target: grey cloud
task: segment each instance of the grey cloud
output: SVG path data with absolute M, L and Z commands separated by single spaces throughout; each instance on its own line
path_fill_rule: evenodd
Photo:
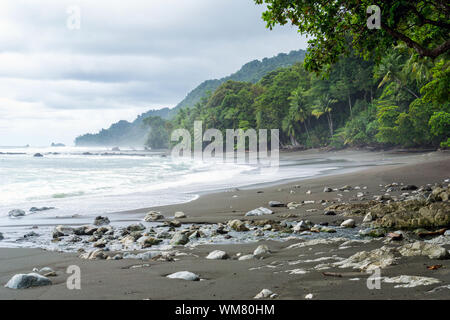
M 26 103 L 32 109 L 38 107 L 48 111 L 48 118 L 52 116 L 51 110 L 102 110 L 110 115 L 124 116 L 127 110 L 144 110 L 151 107 L 175 106 L 191 90 L 205 80 L 223 77 L 236 71 L 246 62 L 306 47 L 306 41 L 291 27 L 281 27 L 271 31 L 267 30 L 261 18 L 263 7 L 254 5 L 253 0 L 114 0 L 110 1 L 102 0 L 42 0 L 38 1 L 14 0 L 1 0 L 0 8 L 0 99 Z M 70 30 L 66 27 L 67 9 L 71 5 L 78 5 L 81 10 L 81 30 Z M 2 106 L 3 110 L 17 118 L 24 114 L 17 111 L 17 107 Z M 81 128 L 83 124 L 92 129 L 93 124 L 80 123 Z M 123 113 L 115 112 L 110 110 L 123 110 Z

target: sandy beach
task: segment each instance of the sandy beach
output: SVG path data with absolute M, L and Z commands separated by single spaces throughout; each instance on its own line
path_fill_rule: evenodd
M 330 237 L 328 242 L 311 243 L 299 238 L 288 238 L 284 241 L 274 241 L 262 236 L 255 236 L 252 243 L 203 245 L 192 247 L 176 246 L 172 261 L 127 259 L 115 260 L 92 260 L 79 258 L 80 253 L 67 253 L 51 252 L 39 249 L 0 249 L 0 299 L 238 299 L 252 299 L 263 289 L 268 289 L 277 294 L 276 299 L 304 299 L 307 294 L 312 294 L 314 299 L 450 299 L 450 264 L 448 259 L 431 259 L 427 256 L 397 256 L 394 263 L 382 268 L 381 276 L 390 279 L 403 275 L 436 278 L 436 283 L 408 288 L 398 286 L 399 282 L 382 282 L 380 289 L 368 290 L 367 279 L 371 274 L 362 269 L 347 267 L 343 268 L 333 264 L 348 258 L 361 251 L 369 252 L 385 246 L 396 250 L 412 241 L 391 241 L 386 237 L 351 242 Z M 297 222 L 303 220 L 333 228 L 350 218 L 360 227 L 365 216 L 360 214 L 350 215 L 346 214 L 324 215 L 324 209 L 334 203 L 367 203 L 375 196 L 385 194 L 384 186 L 394 183 L 419 186 L 442 184 L 450 175 L 450 158 L 448 152 L 440 151 L 415 155 L 402 163 L 376 166 L 356 171 L 272 185 L 257 186 L 201 195 L 197 200 L 183 204 L 149 208 L 119 213 L 125 222 L 130 217 L 144 217 L 147 212 L 155 210 L 171 220 L 175 212 L 182 211 L 187 217 L 179 220 L 184 224 L 206 225 L 224 223 L 237 218 L 253 226 L 258 224 L 257 220 L 268 220 L 262 225 L 275 224 L 285 220 Z M 33 268 L 51 267 L 56 272 L 56 276 L 49 277 L 53 285 L 19 290 L 3 287 L 13 275 L 20 273 L 30 273 Z M 259 207 L 269 207 L 268 201 L 305 203 L 292 210 L 285 207 L 273 207 L 274 214 L 247 218 L 244 213 Z M 72 264 L 81 268 L 81 290 L 67 290 L 67 268 Z M 168 279 L 166 275 L 180 271 L 189 271 L 199 275 L 201 281 L 191 281 Z M 241 256 L 251 254 L 259 245 L 266 245 L 270 251 L 263 259 L 237 260 Z M 204 257 L 214 250 L 224 250 L 230 258 L 222 260 L 209 260 Z M 325 193 L 324 187 L 337 189 L 347 185 L 353 188 L 350 192 L 336 191 Z M 393 197 L 399 197 L 406 192 L 394 187 L 389 193 Z M 326 269 L 314 268 L 320 264 L 328 264 Z M 358 198 L 356 194 L 364 190 L 364 196 Z M 442 244 L 446 250 L 450 249 L 450 244 Z M 298 154 L 286 154 L 295 158 Z M 439 266 L 430 271 L 430 266 Z

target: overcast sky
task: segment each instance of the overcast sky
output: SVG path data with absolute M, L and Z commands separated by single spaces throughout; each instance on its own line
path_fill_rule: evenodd
M 84 133 L 97 131 L 121 119 L 132 120 L 139 114 L 153 108 L 172 107 L 182 100 L 188 92 L 205 80 L 223 77 L 236 71 L 246 62 L 273 56 L 279 53 L 306 48 L 306 41 L 292 27 L 279 27 L 269 32 L 261 18 L 263 6 L 256 6 L 252 0 L 88 0 L 84 1 L 48 0 L 31 1 L 21 0 L 0 0 L 0 145 L 7 146 L 28 144 L 42 146 L 55 142 L 62 142 L 72 146 L 75 137 Z M 76 12 L 68 10 L 72 6 L 78 7 L 81 13 L 80 28 L 76 25 Z

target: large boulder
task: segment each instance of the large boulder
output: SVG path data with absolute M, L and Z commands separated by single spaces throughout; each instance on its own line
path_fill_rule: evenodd
M 445 188 L 437 187 L 435 188 L 434 188 L 432 192 L 429 196 L 428 199 L 430 201 L 448 201 L 450 197 L 450 187 Z
M 154 245 L 157 245 L 163 241 L 155 238 L 150 236 L 151 237 L 146 237 L 143 239 L 137 242 L 141 243 L 142 248 L 146 248 L 151 247 Z
M 97 216 L 94 221 L 94 225 L 98 226 L 107 225 L 111 222 L 110 221 L 108 217 Z
M 426 243 L 422 241 L 417 241 L 413 243 L 405 244 L 397 250 L 404 256 L 427 256 L 431 259 L 445 259 L 449 258 L 449 254 L 447 250 L 439 245 L 438 244 Z
M 187 217 L 185 213 L 181 212 L 175 212 L 174 217 L 176 219 L 183 219 Z
M 96 250 L 89 252 L 81 254 L 80 257 L 81 259 L 96 260 L 103 260 L 107 258 L 107 257 L 102 249 L 96 249 Z
M 273 211 L 269 209 L 264 207 L 259 207 L 261 208 L 257 208 L 246 213 L 245 216 L 256 216 L 269 215 L 273 214 Z
M 277 297 L 278 296 L 277 294 L 272 292 L 272 291 L 268 289 L 264 289 L 253 298 L 255 299 L 272 299 Z
M 144 218 L 144 221 L 148 222 L 152 222 L 164 219 L 164 216 L 159 212 L 153 211 L 149 211 Z
M 349 219 L 342 222 L 340 226 L 342 227 L 349 228 L 354 228 L 355 226 L 356 225 L 354 220 L 353 219 Z
M 31 212 L 39 212 L 51 210 L 56 208 L 54 207 L 32 207 L 28 210 Z
M 134 224 L 130 225 L 127 227 L 127 231 L 132 232 L 140 231 L 145 230 L 145 226 L 143 224 L 139 223 L 140 224 Z
M 25 211 L 20 209 L 16 209 L 9 211 L 8 216 L 13 217 L 18 217 L 25 216 Z
M 53 238 L 57 238 L 74 234 L 74 231 L 75 229 L 71 227 L 60 225 L 54 228 L 53 234 Z
M 215 250 L 211 252 L 210 252 L 206 258 L 206 259 L 213 260 L 220 260 L 227 259 L 229 257 L 227 253 L 224 251 L 219 250 Z
M 170 241 L 170 244 L 173 245 L 184 245 L 188 243 L 189 241 L 189 239 L 187 235 L 183 233 L 180 232 L 176 232 Z
M 73 231 L 74 234 L 79 236 L 88 235 L 92 235 L 99 229 L 96 227 L 91 226 L 85 225 L 87 226 L 82 226 L 74 228 Z
M 450 206 L 445 202 L 437 202 L 428 204 L 423 201 L 415 200 L 414 200 L 378 205 L 372 208 L 372 213 L 375 219 L 372 226 L 402 229 L 425 228 L 446 227 L 450 226 Z
M 348 268 L 359 269 L 365 271 L 371 271 L 379 268 L 381 269 L 394 264 L 397 259 L 398 253 L 396 249 L 383 246 L 381 248 L 370 251 L 362 251 L 355 254 L 344 260 L 337 262 L 333 263 L 333 266 L 341 268 Z
M 129 246 L 134 244 L 136 240 L 136 238 L 132 235 L 128 235 L 124 237 L 120 240 L 120 244 L 121 243 L 125 246 Z
M 190 281 L 199 281 L 200 279 L 201 278 L 197 275 L 191 272 L 187 271 L 180 271 L 182 272 L 178 272 L 168 275 L 167 274 L 167 278 L 174 279 L 178 279 Z
M 312 223 L 308 221 L 303 221 L 302 219 L 295 227 L 294 225 L 293 231 L 297 233 L 300 232 L 307 231 L 311 229 L 311 227 L 313 227 Z
M 253 255 L 254 257 L 259 258 L 263 258 L 269 255 L 270 254 L 270 250 L 267 245 L 260 245 L 254 250 Z
M 236 231 L 241 232 L 247 231 L 250 229 L 248 229 L 243 221 L 235 219 L 236 220 L 232 220 L 227 223 L 228 227 Z
M 339 203 L 331 205 L 325 208 L 324 211 L 331 211 L 344 216 L 350 216 L 363 215 L 367 214 L 374 205 L 378 204 L 378 202 L 374 201 L 367 201 L 369 202 L 359 203 Z
M 386 230 L 382 228 L 367 228 L 359 231 L 359 235 L 363 237 L 370 237 L 377 238 L 384 237 L 386 234 Z
M 51 285 L 52 283 L 49 279 L 43 276 L 36 273 L 31 273 L 27 274 L 17 274 L 12 277 L 7 283 L 5 287 L 12 289 L 24 289 L 32 287 L 43 286 Z

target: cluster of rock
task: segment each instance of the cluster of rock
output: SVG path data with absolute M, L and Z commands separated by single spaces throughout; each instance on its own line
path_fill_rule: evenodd
M 412 243 L 407 243 L 398 247 L 394 247 L 382 246 L 381 248 L 370 251 L 362 251 L 355 254 L 344 260 L 333 263 L 332 266 L 342 268 L 351 268 L 369 271 L 380 268 L 382 269 L 395 264 L 400 257 L 423 256 L 427 256 L 431 259 L 446 259 L 450 257 L 448 250 L 441 246 L 436 244 L 432 244 L 421 241 L 417 241 Z
M 20 209 L 13 209 L 8 212 L 8 216 L 12 218 L 22 217 L 26 215 L 26 213 L 24 210 Z M 52 207 L 31 207 L 29 210 L 30 213 L 34 213 L 39 212 L 51 210 L 56 208 Z
M 107 217 L 97 216 L 92 225 L 73 227 L 60 225 L 55 227 L 52 234 L 53 242 L 65 244 L 80 244 L 80 257 L 84 259 L 122 259 L 125 255 L 116 252 L 121 251 L 145 250 L 158 245 L 168 245 L 172 247 L 185 246 L 195 239 L 210 238 L 217 236 L 222 236 L 226 239 L 231 238 L 230 231 L 244 231 L 257 230 L 279 231 L 286 228 L 273 221 L 265 220 L 246 222 L 236 220 L 230 221 L 226 224 L 198 225 L 192 224 L 183 226 L 179 220 L 159 221 L 162 217 L 161 213 L 152 211 L 148 213 L 143 220 L 150 222 L 160 221 L 159 225 L 152 227 L 147 227 L 140 223 L 136 223 L 123 227 L 115 227 L 110 225 L 110 221 Z M 225 259 L 229 257 L 223 252 L 215 252 L 207 259 Z M 186 215 L 179 211 L 175 216 L 182 220 Z
M 402 191 L 408 191 L 412 190 L 412 196 L 408 193 L 398 197 L 391 196 L 387 193 L 381 196 L 377 196 L 375 200 L 370 201 L 363 203 L 352 203 L 348 204 L 340 203 L 329 206 L 326 210 L 336 212 L 343 215 L 365 215 L 363 222 L 368 226 L 377 228 L 400 229 L 435 228 L 446 228 L 450 226 L 450 205 L 449 201 L 450 193 L 450 187 L 434 186 L 430 186 L 418 188 L 413 185 L 402 186 L 393 184 L 385 186 L 386 190 L 391 192 L 396 188 Z

